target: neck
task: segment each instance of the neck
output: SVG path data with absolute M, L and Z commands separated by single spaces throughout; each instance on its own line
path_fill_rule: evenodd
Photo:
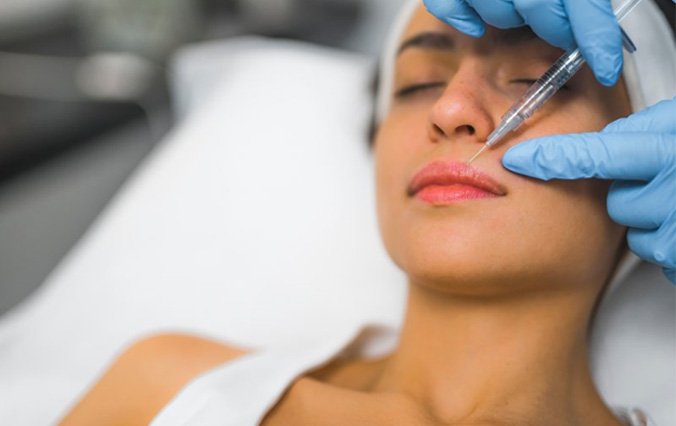
M 592 382 L 587 361 L 586 331 L 594 301 L 588 294 L 557 292 L 508 297 L 484 298 L 457 297 L 411 283 L 404 324 L 398 347 L 386 363 L 374 390 L 400 392 L 420 403 L 432 417 L 441 422 L 494 421 L 519 424 L 543 424 L 544 419 L 548 425 L 617 424 L 599 397 Z

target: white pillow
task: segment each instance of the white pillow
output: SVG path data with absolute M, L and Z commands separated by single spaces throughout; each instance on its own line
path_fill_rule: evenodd
M 186 121 L 166 140 L 67 259 L 34 297 L 0 323 L 0 424 L 48 424 L 56 420 L 125 345 L 144 334 L 163 331 L 193 332 L 244 346 L 262 346 L 340 328 L 351 319 L 364 319 L 392 326 L 399 325 L 405 296 L 404 278 L 384 254 L 375 222 L 372 170 L 366 139 L 371 100 L 368 91 L 373 64 L 363 57 L 297 43 L 252 39 L 199 45 L 181 54 L 174 72 L 180 110 Z M 605 303 L 594 326 L 592 360 L 595 378 L 605 399 L 612 404 L 646 408 L 660 426 L 676 425 L 673 407 L 676 380 L 673 291 L 658 269 L 644 264 Z
M 198 110 L 161 145 L 83 240 L 33 298 L 0 324 L 0 424 L 48 424 L 56 420 L 126 344 L 142 335 L 163 330 L 193 332 L 245 346 L 268 345 L 341 327 L 347 319 L 368 316 L 384 324 L 398 324 L 404 300 L 404 278 L 385 255 L 377 230 L 370 159 L 366 138 L 371 101 L 368 90 L 373 63 L 363 57 L 297 43 L 248 39 L 207 46 L 185 55 L 185 59 L 208 61 L 223 74 L 220 85 Z

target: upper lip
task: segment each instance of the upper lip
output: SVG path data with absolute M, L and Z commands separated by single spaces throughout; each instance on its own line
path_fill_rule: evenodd
M 411 197 L 424 188 L 431 185 L 445 185 L 460 184 L 472 186 L 491 193 L 501 196 L 507 193 L 504 187 L 491 177 L 475 168 L 465 163 L 454 161 L 435 161 L 426 165 L 414 175 L 409 185 L 408 193 Z

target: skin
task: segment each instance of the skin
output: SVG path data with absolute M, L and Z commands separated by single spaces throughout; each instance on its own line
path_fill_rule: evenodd
M 540 182 L 512 174 L 501 166 L 500 159 L 509 146 L 534 137 L 549 134 L 594 131 L 631 111 L 624 85 L 603 89 L 588 70 L 581 71 L 565 90 L 561 92 L 520 131 L 473 163 L 508 189 L 506 196 L 433 207 L 407 195 L 406 189 L 416 170 L 434 160 L 465 161 L 479 149 L 504 112 L 527 88 L 524 79 L 535 79 L 562 53 L 544 42 L 511 32 L 492 30 L 479 41 L 454 31 L 422 10 L 417 11 L 402 40 L 430 31 L 452 38 L 453 48 L 418 46 L 405 49 L 398 58 L 394 92 L 422 83 L 435 85 L 395 99 L 375 138 L 377 199 L 381 232 L 390 257 L 409 275 L 409 296 L 399 345 L 391 355 L 377 360 L 337 360 L 296 380 L 262 422 L 264 426 L 295 425 L 529 425 L 620 425 L 599 396 L 591 380 L 587 358 L 587 330 L 594 308 L 623 250 L 624 230 L 607 217 L 605 204 L 606 184 L 598 181 Z M 64 420 L 63 425 L 147 424 L 189 380 L 213 367 L 245 354 L 245 350 L 190 336 L 167 335 L 148 338 L 127 349 Z

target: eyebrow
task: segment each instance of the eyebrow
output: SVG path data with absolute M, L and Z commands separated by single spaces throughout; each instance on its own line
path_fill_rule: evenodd
M 455 49 L 455 43 L 450 34 L 439 32 L 423 32 L 412 37 L 402 43 L 399 48 L 397 55 L 401 55 L 405 50 L 413 48 L 419 48 L 435 50 L 451 51 Z
M 410 38 L 402 43 L 399 48 L 397 55 L 401 55 L 405 51 L 412 48 L 416 48 L 445 51 L 453 51 L 456 47 L 455 41 L 450 33 L 444 32 L 422 32 Z M 503 30 L 493 36 L 491 41 L 495 46 L 504 47 L 512 46 L 529 42 L 537 38 L 537 36 L 529 27 L 521 27 L 515 29 Z

